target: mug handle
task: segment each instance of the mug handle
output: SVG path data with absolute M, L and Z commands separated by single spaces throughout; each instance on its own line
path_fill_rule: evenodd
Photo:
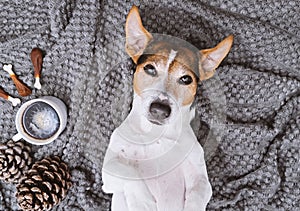
M 18 133 L 12 137 L 13 141 L 15 141 L 15 142 L 20 140 L 21 138 L 22 140 L 22 135 L 19 133 Z

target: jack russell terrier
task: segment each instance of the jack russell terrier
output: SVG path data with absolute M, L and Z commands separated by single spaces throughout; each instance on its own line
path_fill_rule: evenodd
M 205 210 L 212 194 L 212 190 L 207 173 L 203 150 L 194 134 L 190 124 L 195 114 L 195 110 L 191 106 L 195 98 L 198 82 L 208 79 L 214 75 L 216 69 L 229 52 L 233 42 L 233 35 L 229 36 L 212 49 L 199 50 L 183 41 L 163 35 L 158 36 L 151 34 L 143 27 L 137 6 L 133 6 L 128 14 L 126 22 L 126 51 L 136 65 L 136 69 L 133 80 L 134 98 L 132 108 L 128 116 L 122 124 L 114 130 L 105 156 L 102 169 L 103 191 L 112 194 L 112 211 L 194 211 Z

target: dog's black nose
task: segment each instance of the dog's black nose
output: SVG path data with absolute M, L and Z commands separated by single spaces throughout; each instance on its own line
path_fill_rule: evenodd
M 160 102 L 153 102 L 152 104 L 151 102 L 150 108 L 149 110 L 153 118 L 157 120 L 163 120 L 169 117 L 171 112 L 171 108 L 169 104 L 164 103 Z

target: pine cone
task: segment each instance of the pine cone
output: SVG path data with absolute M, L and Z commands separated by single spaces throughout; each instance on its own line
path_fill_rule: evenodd
M 31 149 L 30 147 L 25 145 L 21 142 L 15 142 L 11 140 L 4 144 L 0 144 L 0 179 L 4 180 L 6 182 L 13 183 L 17 183 L 27 170 L 29 169 L 32 162 L 32 159 L 30 155 Z
M 61 161 L 59 157 L 55 156 L 54 157 L 46 158 L 42 160 L 35 163 L 32 167 L 21 180 L 17 187 L 17 191 L 16 195 L 19 206 L 24 210 L 48 210 L 62 201 L 65 197 L 68 190 L 71 186 L 70 174 L 67 165 Z

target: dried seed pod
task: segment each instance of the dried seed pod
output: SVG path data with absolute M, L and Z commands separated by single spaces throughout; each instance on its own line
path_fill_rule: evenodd
M 32 93 L 31 89 L 24 84 L 24 83 L 19 80 L 15 74 L 12 69 L 12 65 L 10 64 L 6 65 L 3 65 L 3 70 L 4 70 L 9 73 L 11 78 L 16 86 L 17 89 L 19 94 L 20 94 L 20 96 L 24 97 L 30 95 Z
M 4 180 L 6 182 L 17 183 L 24 174 L 30 167 L 32 163 L 32 159 L 30 155 L 31 151 L 30 147 L 26 145 L 19 141 L 20 142 L 15 142 L 11 140 L 4 144 L 0 144 L 0 179 Z
M 36 162 L 23 178 L 20 182 L 17 187 L 17 191 L 16 195 L 19 206 L 24 210 L 48 210 L 62 201 L 65 197 L 68 190 L 71 186 L 70 174 L 67 165 L 56 156 L 48 158 L 46 158 L 40 161 Z

